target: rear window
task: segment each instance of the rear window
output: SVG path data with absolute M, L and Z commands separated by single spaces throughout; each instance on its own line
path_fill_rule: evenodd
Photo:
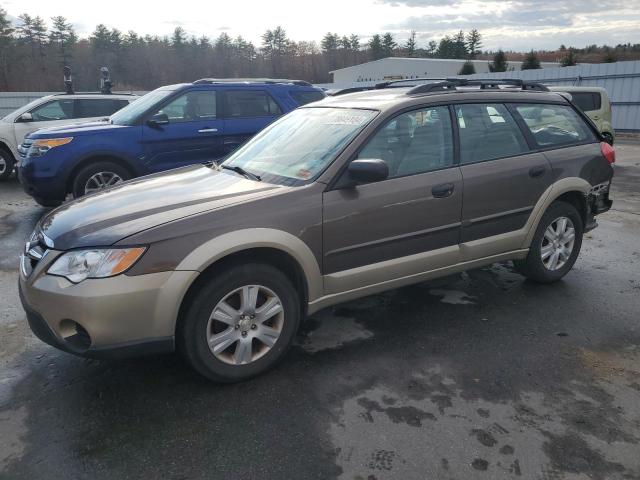
M 127 100 L 106 98 L 104 99 L 77 99 L 75 102 L 75 111 L 74 118 L 104 117 L 109 116 L 129 104 Z
M 601 97 L 600 93 L 594 92 L 570 92 L 574 104 L 583 111 L 587 112 L 601 109 Z
M 247 118 L 252 117 L 275 116 L 283 114 L 280 107 L 266 91 L 256 90 L 239 90 L 237 91 L 228 91 L 224 92 L 226 104 L 226 116 L 233 118 Z
M 292 98 L 301 106 L 306 104 L 321 100 L 325 97 L 324 93 L 319 91 L 290 91 L 289 93 Z
M 521 115 L 539 147 L 544 147 L 577 144 L 595 141 L 594 134 L 585 122 L 570 106 L 543 104 L 521 104 L 516 106 L 517 111 Z

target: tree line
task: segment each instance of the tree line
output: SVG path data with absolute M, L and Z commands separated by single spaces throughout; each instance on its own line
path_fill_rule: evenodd
M 391 33 L 374 34 L 365 42 L 358 34 L 340 35 L 330 32 L 319 41 L 292 41 L 281 26 L 266 30 L 261 37 L 261 43 L 257 45 L 241 36 L 233 38 L 224 32 L 214 38 L 189 36 L 183 28 L 177 26 L 170 36 L 140 35 L 134 31 L 122 32 L 99 23 L 88 38 L 79 38 L 72 25 L 64 16 L 51 17 L 49 25 L 42 17 L 22 13 L 15 24 L 9 20 L 5 11 L 0 6 L 0 91 L 54 91 L 62 88 L 62 66 L 71 64 L 76 90 L 96 90 L 99 83 L 99 67 L 110 67 L 116 90 L 148 90 L 167 84 L 192 81 L 204 77 L 259 77 L 296 78 L 318 83 L 331 81 L 329 71 L 390 56 L 463 59 L 469 60 L 460 73 L 471 73 L 473 59 L 487 59 L 493 72 L 508 68 L 508 60 L 524 60 L 527 68 L 539 68 L 539 60 L 562 60 L 564 64 L 570 65 L 597 51 L 603 55 L 602 62 L 632 57 L 640 58 L 640 44 L 611 47 L 588 47 L 589 51 L 563 47 L 555 52 L 495 52 L 483 51 L 482 34 L 476 29 L 430 41 L 424 45 L 419 45 L 414 31 L 405 42 L 398 44 Z

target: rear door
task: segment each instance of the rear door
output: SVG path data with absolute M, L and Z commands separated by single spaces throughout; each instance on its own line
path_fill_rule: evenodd
M 472 103 L 455 105 L 460 145 L 460 164 L 464 185 L 462 216 L 461 252 L 465 261 L 501 253 L 518 244 L 517 238 L 513 244 L 487 239 L 518 230 L 524 227 L 536 203 L 552 181 L 551 166 L 543 153 L 532 152 L 523 132 L 505 104 Z M 485 240 L 480 248 L 473 248 L 479 240 Z
M 225 131 L 223 143 L 224 154 L 230 153 L 282 114 L 282 108 L 266 89 L 253 88 L 255 89 L 226 89 L 221 91 L 225 121 Z
M 192 164 L 203 163 L 219 159 L 224 155 L 223 143 L 224 127 L 224 121 L 218 117 L 218 95 L 216 90 L 208 89 L 204 90 L 191 90 L 174 98 L 151 115 L 166 114 L 169 120 L 169 124 L 159 125 L 152 125 L 145 123 L 142 127 L 143 131 L 142 138 L 145 164 L 150 172 L 160 171 Z
M 370 138 L 357 155 L 361 159 L 383 159 L 390 168 L 389 178 L 378 182 L 340 188 L 345 172 L 336 185 L 323 195 L 323 273 L 330 276 L 325 287 L 329 293 L 362 287 L 369 284 L 418 273 L 457 262 L 462 200 L 462 180 L 460 169 L 454 164 L 452 124 L 447 106 L 424 108 L 402 114 L 390 120 Z M 437 250 L 441 252 L 431 256 L 421 254 L 419 259 L 410 256 L 425 253 Z M 358 267 L 366 268 L 368 272 L 365 276 L 359 273 Z

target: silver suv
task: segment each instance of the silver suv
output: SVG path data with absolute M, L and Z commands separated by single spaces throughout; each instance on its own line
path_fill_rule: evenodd
M 66 351 L 83 356 L 108 357 L 179 350 L 197 371 L 216 381 L 238 381 L 265 371 L 284 355 L 304 317 L 330 305 L 495 262 L 513 260 L 518 270 L 536 282 L 555 282 L 571 270 L 580 250 L 583 233 L 597 226 L 593 216 L 610 209 L 609 191 L 615 154 L 585 115 L 562 96 L 548 91 L 541 85 L 518 82 L 500 85 L 494 80 L 428 83 L 410 88 L 389 88 L 334 97 L 294 110 L 265 129 L 219 165 L 198 165 L 139 178 L 59 207 L 40 220 L 21 257 L 20 292 L 31 328 L 40 339 Z
M 77 94 L 68 94 L 48 95 L 33 101 L 17 109 L 0 120 L 0 180 L 4 180 L 10 176 L 16 161 L 19 157 L 19 149 L 26 135 L 42 128 L 54 127 L 88 121 L 97 120 L 109 116 L 138 98 L 135 94 L 105 94 L 79 93 Z

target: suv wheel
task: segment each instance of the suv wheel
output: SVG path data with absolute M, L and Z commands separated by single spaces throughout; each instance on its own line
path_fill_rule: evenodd
M 131 177 L 130 173 L 124 168 L 117 164 L 112 162 L 105 161 L 90 164 L 79 171 L 76 175 L 73 181 L 72 190 L 73 197 L 76 198 L 105 189 L 123 182 Z
M 574 206 L 565 202 L 559 201 L 552 204 L 542 217 L 532 241 L 530 249 L 526 259 L 514 261 L 515 268 L 528 278 L 540 283 L 550 283 L 561 279 L 573 267 L 581 247 L 583 232 L 583 223 L 580 215 Z
M 244 380 L 263 372 L 273 366 L 284 354 L 294 339 L 300 320 L 301 313 L 298 294 L 290 281 L 281 271 L 265 264 L 246 264 L 233 267 L 214 277 L 197 292 L 177 331 L 178 349 L 195 370 L 211 380 L 222 382 L 232 382 Z
M 11 175 L 13 171 L 15 162 L 13 155 L 8 150 L 3 147 L 0 147 L 0 181 L 7 180 Z

